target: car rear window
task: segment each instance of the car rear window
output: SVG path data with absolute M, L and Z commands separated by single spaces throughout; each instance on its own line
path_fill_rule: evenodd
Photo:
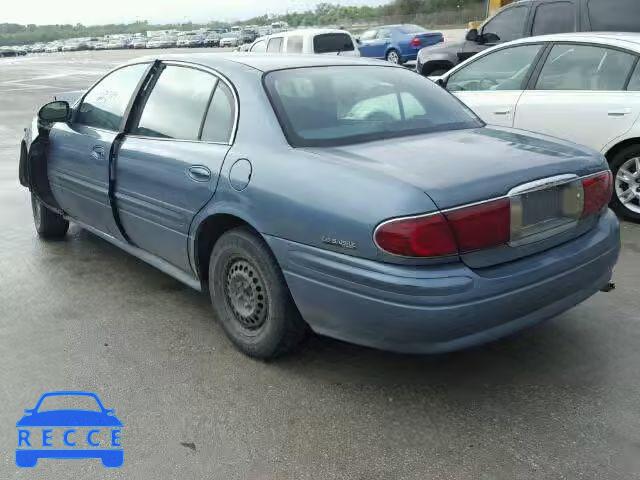
M 589 0 L 588 5 L 588 9 L 591 26 L 593 31 L 611 31 L 634 32 L 640 32 L 640 1 L 636 0 L 617 0 L 613 2 L 610 0 Z
M 289 143 L 294 147 L 347 145 L 360 142 L 449 130 L 480 127 L 484 124 L 466 107 L 443 89 L 428 79 L 402 68 L 374 66 L 330 66 L 282 70 L 269 73 L 265 76 L 265 86 Z
M 423 27 L 421 27 L 417 25 L 413 25 L 409 24 L 410 25 L 400 25 L 398 28 L 399 31 L 405 34 L 420 33 L 424 32 L 427 30 Z
M 320 34 L 315 36 L 313 40 L 314 48 L 314 52 L 319 54 L 324 53 L 331 53 L 338 52 L 353 51 L 354 47 L 353 42 L 349 34 L 343 33 L 328 33 L 326 34 Z

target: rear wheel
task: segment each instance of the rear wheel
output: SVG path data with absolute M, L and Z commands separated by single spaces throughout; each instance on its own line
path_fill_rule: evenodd
M 33 218 L 36 230 L 40 237 L 46 239 L 62 239 L 66 234 L 69 227 L 69 222 L 60 215 L 50 210 L 40 202 L 36 196 L 32 194 L 31 198 Z
M 391 63 L 397 64 L 401 64 L 401 59 L 399 54 L 397 50 L 393 49 L 390 49 L 386 56 L 386 60 Z
M 610 163 L 614 178 L 614 194 L 610 206 L 620 215 L 633 221 L 640 222 L 640 145 L 635 145 L 626 148 L 617 153 L 612 159 Z
M 214 246 L 209 265 L 209 288 L 214 310 L 228 336 L 240 351 L 250 356 L 265 359 L 275 358 L 288 352 L 297 346 L 305 336 L 308 330 L 291 297 L 283 275 L 274 257 L 261 238 L 247 228 L 242 227 L 229 231 L 220 237 Z

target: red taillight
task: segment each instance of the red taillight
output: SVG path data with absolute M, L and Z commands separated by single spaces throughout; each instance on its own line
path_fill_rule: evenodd
M 422 46 L 421 39 L 418 37 L 414 37 L 410 42 L 410 44 L 414 47 L 420 47 Z
M 454 233 L 460 252 L 463 253 L 498 246 L 509 242 L 511 233 L 510 223 L 510 199 L 502 199 L 463 208 L 446 213 L 446 217 Z
M 441 213 L 418 217 L 413 217 L 388 221 L 380 225 L 376 230 L 374 236 L 375 241 L 379 248 L 391 254 L 412 257 L 433 257 L 457 254 L 457 246 L 447 221 Z
M 389 221 L 382 224 L 376 229 L 374 237 L 379 248 L 391 254 L 412 257 L 436 257 L 468 252 L 497 246 L 507 243 L 510 238 L 510 203 L 508 198 L 453 210 L 444 214 L 433 214 L 420 217 L 413 217 Z
M 584 194 L 584 206 L 582 216 L 583 218 L 599 212 L 610 202 L 613 189 L 612 175 L 610 171 L 606 171 L 596 175 L 583 179 L 582 183 Z

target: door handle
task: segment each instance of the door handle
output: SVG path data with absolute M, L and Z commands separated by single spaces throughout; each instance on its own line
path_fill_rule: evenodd
M 99 161 L 104 160 L 105 157 L 104 148 L 103 146 L 94 146 L 91 153 L 91 157 L 95 160 Z
M 189 177 L 198 182 L 206 182 L 210 180 L 211 176 L 211 171 L 207 167 L 201 166 L 191 166 L 188 170 Z
M 625 109 L 615 110 L 610 110 L 608 113 L 609 116 L 614 117 L 622 117 L 631 114 L 631 109 L 629 108 L 623 108 Z
M 493 112 L 496 115 L 507 115 L 511 114 L 511 109 L 507 108 L 505 109 L 497 110 Z

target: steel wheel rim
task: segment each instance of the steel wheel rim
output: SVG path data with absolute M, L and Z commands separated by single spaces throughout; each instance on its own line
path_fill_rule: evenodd
M 623 206 L 635 213 L 640 214 L 640 157 L 634 157 L 624 162 L 619 168 L 616 174 L 615 181 L 615 192 L 618 199 Z
M 392 51 L 388 53 L 388 61 L 389 61 L 396 64 L 399 62 L 399 58 L 398 54 L 394 51 Z
M 230 261 L 227 268 L 224 283 L 225 300 L 237 324 L 244 330 L 254 333 L 262 327 L 266 321 L 268 314 L 268 303 L 264 280 L 258 271 L 250 262 L 245 259 L 236 258 Z

